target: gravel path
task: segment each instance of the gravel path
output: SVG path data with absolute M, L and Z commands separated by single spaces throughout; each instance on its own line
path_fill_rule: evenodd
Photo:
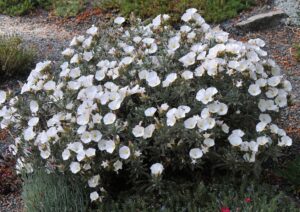
M 13 17 L 2 15 L 0 13 L 0 35 L 16 35 L 21 37 L 26 45 L 36 49 L 38 52 L 38 60 L 50 60 L 57 61 L 61 59 L 60 52 L 68 45 L 72 38 L 76 35 L 84 34 L 86 30 L 93 24 L 102 25 L 105 18 L 107 18 L 107 14 L 105 17 L 99 9 L 89 9 L 73 18 L 64 19 L 56 17 L 52 17 L 47 13 L 43 11 L 38 11 L 37 13 L 30 16 L 20 17 Z
M 39 59 L 41 58 L 46 59 L 57 60 L 59 55 L 56 53 L 60 50 L 67 45 L 67 41 L 69 41 L 76 32 L 70 32 L 59 26 L 52 23 L 40 23 L 35 19 L 16 17 L 12 17 L 1 15 L 0 18 L 0 35 L 16 35 L 21 37 L 27 45 L 29 45 L 38 50 L 39 54 Z

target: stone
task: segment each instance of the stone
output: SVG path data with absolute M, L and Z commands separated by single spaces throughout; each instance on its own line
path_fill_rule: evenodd
M 300 1 L 298 0 L 275 0 L 274 3 L 277 8 L 285 12 L 285 13 L 290 17 L 286 19 L 286 23 L 289 24 L 300 26 Z
M 274 26 L 280 23 L 281 19 L 286 17 L 287 16 L 283 11 L 279 10 L 274 10 L 276 11 L 272 11 L 255 15 L 250 17 L 247 19 L 236 24 L 236 27 L 243 30 L 248 31 L 253 31 L 257 30 L 266 29 Z

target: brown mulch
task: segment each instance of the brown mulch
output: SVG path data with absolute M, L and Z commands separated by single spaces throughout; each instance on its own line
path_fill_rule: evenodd
M 24 210 L 24 208 L 20 193 L 21 192 L 13 192 L 15 193 L 10 193 L 7 195 L 0 195 L 0 212 L 23 212 Z

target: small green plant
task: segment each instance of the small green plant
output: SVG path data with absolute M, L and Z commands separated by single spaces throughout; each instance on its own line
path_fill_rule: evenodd
M 85 212 L 86 210 L 88 199 L 85 195 L 84 189 L 78 181 L 76 184 L 71 184 L 71 180 L 64 175 L 60 174 L 48 174 L 45 172 L 40 170 L 36 170 L 33 174 L 27 175 L 23 177 L 24 182 L 23 187 L 23 191 L 22 195 L 25 205 L 26 211 L 31 212 L 49 212 L 53 211 L 66 212 L 68 211 Z
M 0 69 L 1 79 L 17 75 L 24 75 L 30 71 L 34 64 L 35 53 L 34 51 L 24 47 L 22 44 L 22 40 L 19 37 L 15 36 L 1 36 L 0 39 Z
M 1 0 L 0 3 L 0 13 L 15 16 L 24 15 L 37 8 L 42 8 L 48 10 L 53 10 L 56 15 L 64 17 L 68 17 L 77 15 L 81 10 L 85 8 L 85 6 L 86 0 L 53 0 L 55 1 L 49 0 Z
M 33 1 L 29 0 L 1 0 L 0 3 L 0 13 L 10 15 L 16 16 L 17 15 L 23 15 L 27 13 L 31 10 L 33 9 L 34 5 Z
M 298 44 L 296 44 L 295 47 L 295 56 L 298 62 L 299 61 L 300 63 L 300 43 Z
M 219 22 L 235 16 L 242 10 L 246 9 L 253 5 L 254 5 L 254 0 L 189 0 L 134 0 L 136 1 L 128 0 L 102 0 L 100 6 L 109 10 L 115 8 L 119 9 L 122 14 L 126 16 L 133 13 L 142 18 L 146 18 L 153 17 L 159 14 L 175 14 L 173 21 L 177 21 L 179 19 L 179 15 L 187 9 L 193 7 L 201 10 L 201 15 L 209 22 Z
M 294 159 L 295 160 L 290 161 L 286 164 L 285 168 L 279 172 L 279 175 L 284 178 L 291 184 L 293 189 L 298 193 L 300 193 L 300 156 L 299 156 Z
M 84 0 L 54 0 L 53 3 L 53 8 L 56 15 L 63 17 L 68 17 L 75 16 L 80 12 L 81 12 L 84 7 L 85 9 L 85 5 L 86 1 Z

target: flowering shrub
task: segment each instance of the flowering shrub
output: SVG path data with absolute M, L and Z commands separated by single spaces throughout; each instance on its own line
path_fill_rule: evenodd
M 254 39 L 244 43 L 228 38 L 228 33 L 211 28 L 194 9 L 188 9 L 182 16 L 183 23 L 177 30 L 168 26 L 169 15 L 159 15 L 147 26 L 139 20 L 134 21 L 130 27 L 123 27 L 126 21 L 121 17 L 115 18 L 113 27 L 106 33 L 100 34 L 98 28 L 94 26 L 87 30 L 87 36 L 76 36 L 62 53 L 66 59 L 59 72 L 51 72 L 51 61 L 38 63 L 23 86 L 20 95 L 9 99 L 11 93 L 0 91 L 0 103 L 2 107 L 0 114 L 2 128 L 12 127 L 16 144 L 11 147 L 12 151 L 19 156 L 17 167 L 31 173 L 36 166 L 44 166 L 50 171 L 57 170 L 81 176 L 91 189 L 90 197 L 92 201 L 99 201 L 114 185 L 121 189 L 142 183 L 141 189 L 149 182 L 159 187 L 165 179 L 174 179 L 183 170 L 190 175 L 203 168 L 211 153 L 217 153 L 222 156 L 228 154 L 238 163 L 250 163 L 270 148 L 278 146 L 282 147 L 291 145 L 292 141 L 281 128 L 272 122 L 276 113 L 287 105 L 291 84 L 284 78 L 275 62 L 266 58 L 267 52 L 260 48 L 266 44 L 260 39 Z

